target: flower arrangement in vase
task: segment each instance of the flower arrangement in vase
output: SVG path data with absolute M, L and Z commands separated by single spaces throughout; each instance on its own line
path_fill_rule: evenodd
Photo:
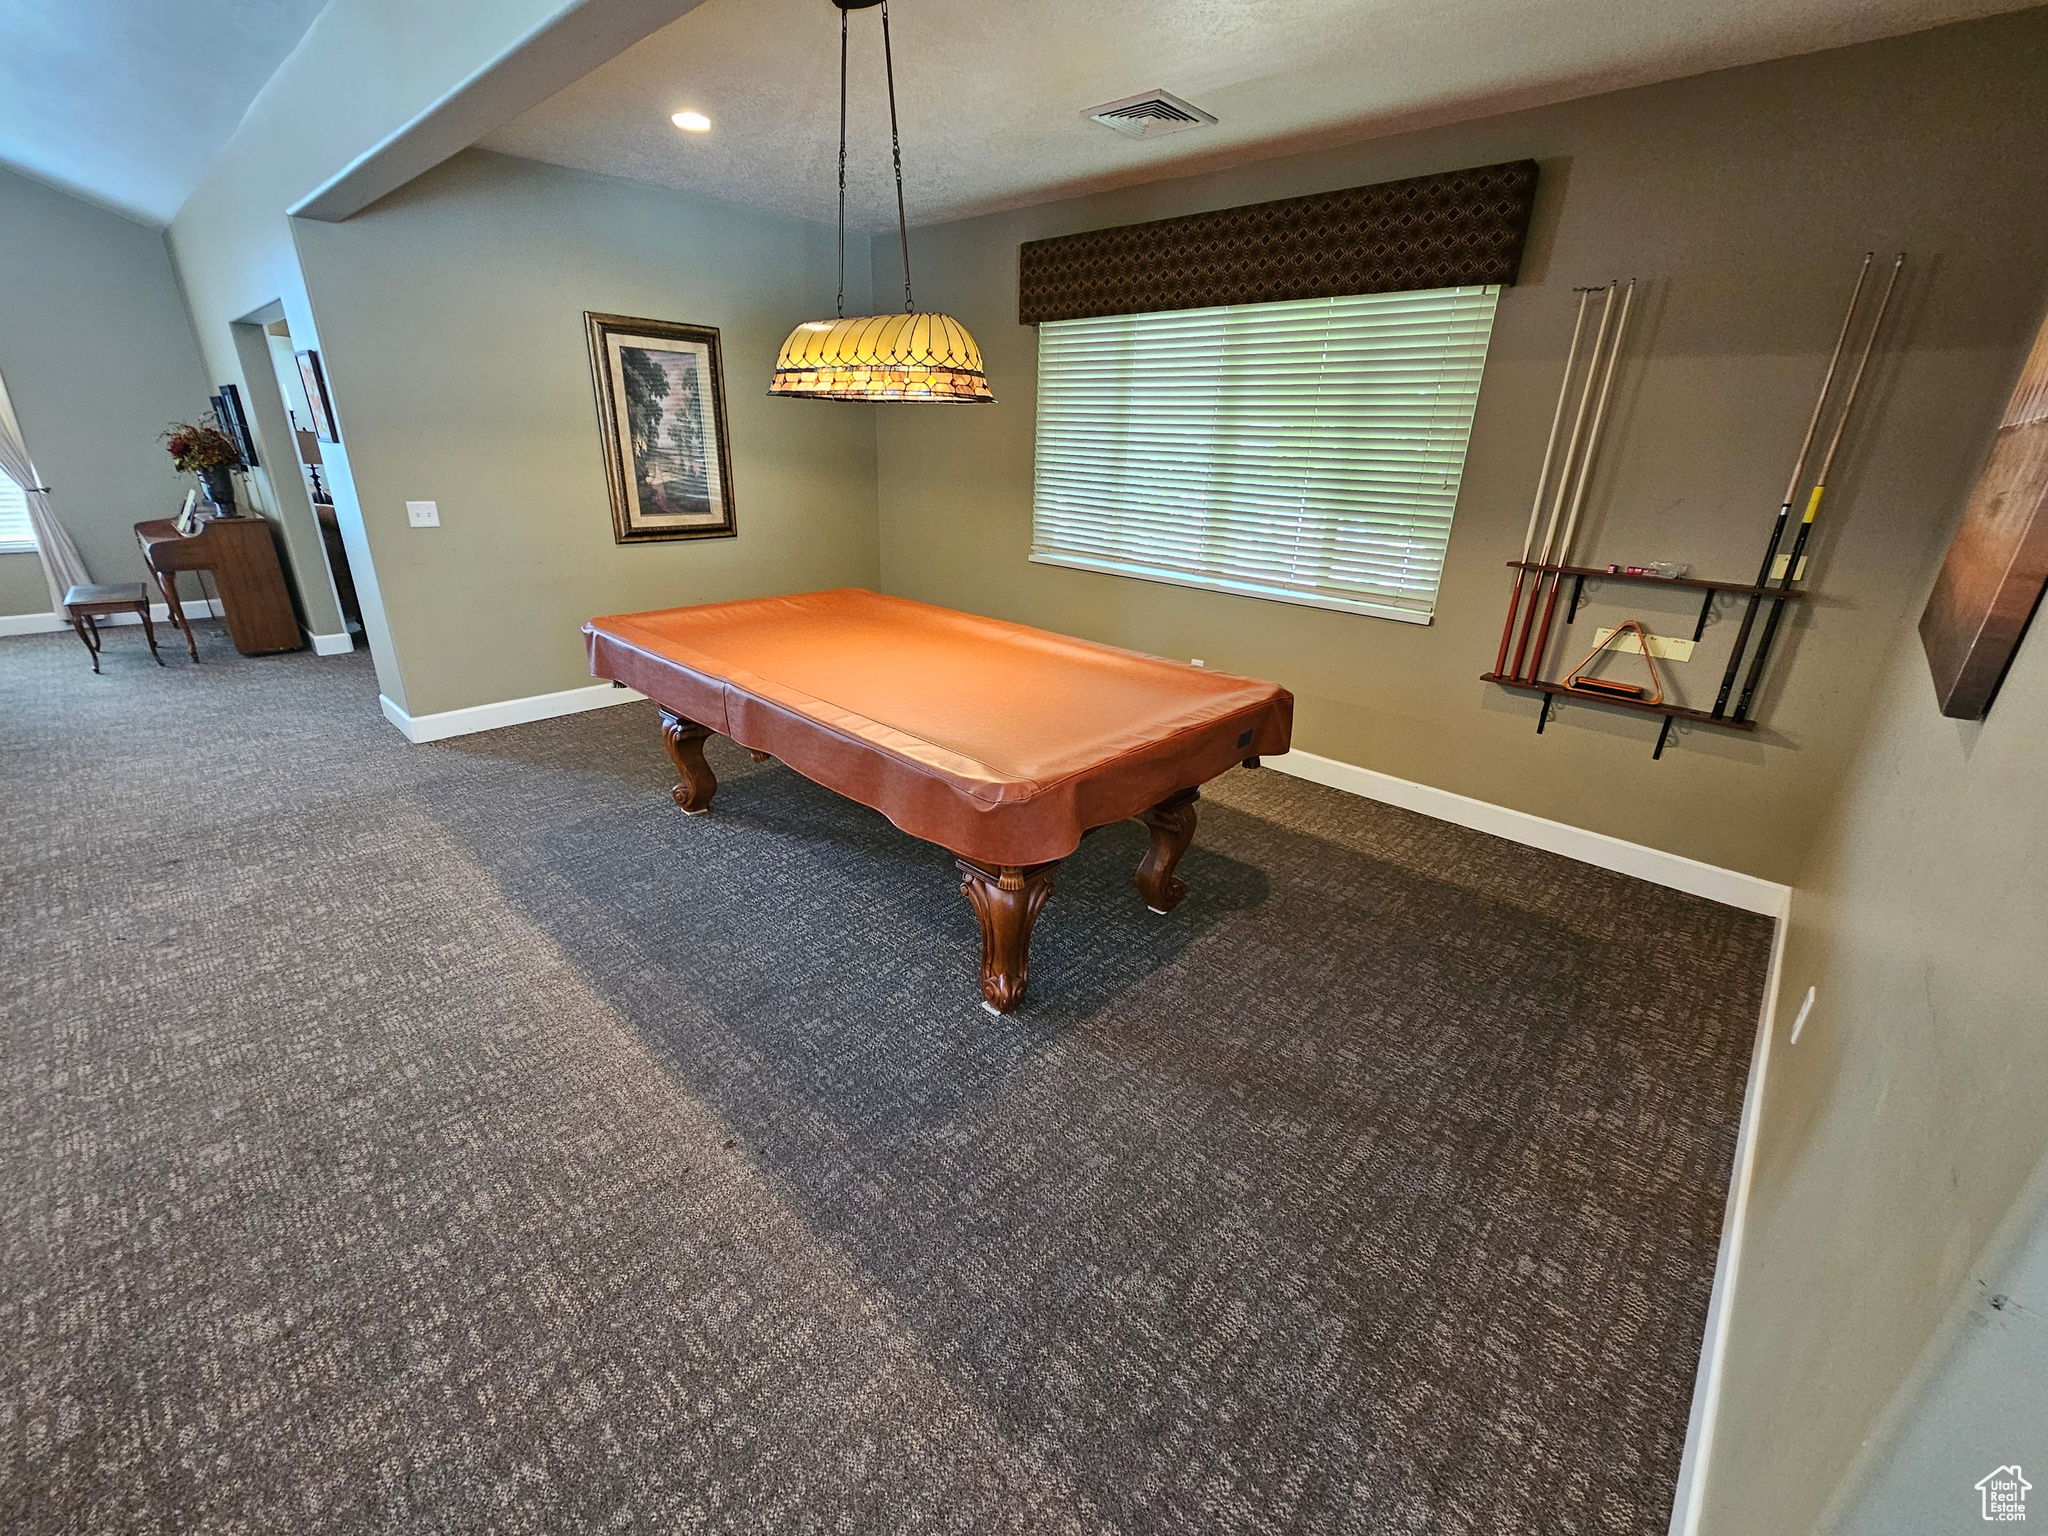
M 234 516 L 235 491 L 230 472 L 243 467 L 243 457 L 236 443 L 209 416 L 198 423 L 176 423 L 167 428 L 160 438 L 172 456 L 174 467 L 179 473 L 196 473 L 205 487 L 208 499 L 226 515 Z

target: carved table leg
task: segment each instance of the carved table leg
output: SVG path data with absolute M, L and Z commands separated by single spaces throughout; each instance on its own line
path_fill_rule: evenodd
M 1030 938 L 1035 921 L 1051 893 L 1058 861 L 1038 865 L 990 867 L 959 859 L 963 889 L 979 920 L 982 943 L 981 977 L 984 1007 L 997 1014 L 1008 1013 L 1022 1001 L 1027 981 Z
M 80 615 L 75 613 L 70 616 L 70 623 L 80 639 L 86 646 L 92 658 L 93 671 L 96 675 L 100 674 L 100 638 L 90 615 Z
M 664 709 L 660 714 L 663 745 L 684 782 L 672 788 L 672 797 L 686 814 L 701 814 L 708 811 L 718 786 L 716 777 L 704 755 L 703 744 L 713 733 L 710 729 Z
M 199 660 L 196 638 L 178 590 L 177 573 L 157 570 L 152 566 L 152 572 L 165 598 L 168 614 L 176 628 L 182 632 L 187 641 L 190 658 L 196 664 Z
M 153 657 L 160 667 L 165 665 L 159 651 L 150 612 L 150 605 L 146 597 L 136 606 Z
M 1196 830 L 1198 789 L 1187 789 L 1154 806 L 1138 817 L 1149 829 L 1150 844 L 1133 881 L 1150 910 L 1164 914 L 1178 905 L 1186 894 L 1186 885 L 1173 873 L 1191 843 Z

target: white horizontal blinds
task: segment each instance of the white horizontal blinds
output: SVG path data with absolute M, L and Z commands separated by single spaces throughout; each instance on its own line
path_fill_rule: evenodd
M 1046 322 L 1040 328 L 1033 560 L 1284 600 L 1426 621 L 1432 614 L 1499 290 L 1491 285 Z
M 0 470 L 0 551 L 17 550 L 33 550 L 36 546 L 32 526 L 29 519 L 25 495 L 21 486 Z

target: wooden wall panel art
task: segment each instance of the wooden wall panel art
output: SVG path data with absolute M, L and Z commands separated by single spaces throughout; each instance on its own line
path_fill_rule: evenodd
M 2048 320 L 2044 321 L 2001 422 L 1988 462 L 1975 485 L 1919 625 L 1942 714 L 1959 719 L 1979 719 L 1989 708 L 2048 585 Z

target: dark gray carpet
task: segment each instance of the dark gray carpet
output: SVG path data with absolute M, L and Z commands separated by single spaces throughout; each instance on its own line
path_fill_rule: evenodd
M 714 750 L 725 783 L 710 817 L 676 812 L 650 706 L 634 705 L 418 748 L 382 722 L 364 658 L 236 658 L 215 631 L 205 666 L 157 669 L 118 631 L 99 679 L 69 635 L 0 641 L 6 948 L 1 1524 L 9 1531 L 1662 1532 L 1680 1455 L 1769 935 L 1764 920 L 1270 773 L 1235 772 L 1209 791 L 1180 911 L 1153 917 L 1129 888 L 1143 829 L 1107 829 L 1068 862 L 1038 932 L 1026 1011 L 1000 1022 L 978 1008 L 974 924 L 946 855 L 779 768 Z

